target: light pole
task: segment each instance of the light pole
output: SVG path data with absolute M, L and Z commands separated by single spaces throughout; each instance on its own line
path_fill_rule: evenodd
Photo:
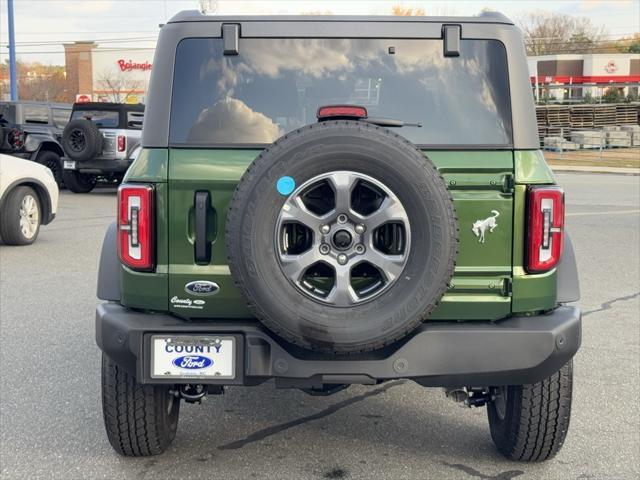
M 18 101 L 17 75 L 16 64 L 15 41 L 14 21 L 13 4 L 13 0 L 7 0 L 8 16 L 9 51 L 10 86 L 10 101 Z

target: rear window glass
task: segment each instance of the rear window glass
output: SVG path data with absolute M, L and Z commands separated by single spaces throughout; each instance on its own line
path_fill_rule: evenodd
M 71 114 L 71 109 L 53 108 L 52 110 L 53 122 L 55 126 L 59 128 L 63 128 L 69 121 Z
M 80 119 L 86 119 L 90 120 L 98 126 L 106 128 L 117 128 L 119 124 L 119 112 L 115 111 L 89 110 L 75 110 L 72 114 L 71 120 Z
M 0 104 L 0 124 L 11 123 L 15 123 L 15 106 L 7 104 Z
M 143 112 L 127 112 L 127 128 L 132 129 L 142 129 L 144 114 Z
M 422 127 L 406 126 L 394 130 L 418 145 L 508 145 L 512 143 L 510 106 L 506 54 L 501 42 L 490 40 L 463 40 L 459 57 L 444 57 L 442 41 L 434 39 L 241 39 L 239 56 L 223 56 L 222 39 L 198 38 L 182 40 L 177 48 L 172 99 L 170 138 L 172 144 L 207 145 L 267 144 L 290 131 L 315 121 L 318 108 L 323 105 L 350 104 L 366 106 L 370 117 L 382 117 L 422 124 Z
M 26 123 L 49 124 L 49 110 L 47 106 L 33 105 L 24 105 L 23 109 L 24 117 L 24 122 Z

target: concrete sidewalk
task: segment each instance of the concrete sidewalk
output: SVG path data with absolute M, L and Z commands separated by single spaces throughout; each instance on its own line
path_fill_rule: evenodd
M 553 171 L 574 172 L 606 173 L 629 175 L 640 175 L 640 169 L 638 168 L 619 167 L 597 166 L 583 166 L 565 165 L 549 164 Z

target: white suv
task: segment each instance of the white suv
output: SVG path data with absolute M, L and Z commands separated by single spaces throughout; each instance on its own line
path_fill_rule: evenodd
M 16 157 L 0 154 L 0 236 L 5 245 L 25 245 L 33 243 L 36 239 L 41 225 L 49 224 L 55 217 L 57 209 L 59 191 L 53 175 L 50 169 L 40 164 Z

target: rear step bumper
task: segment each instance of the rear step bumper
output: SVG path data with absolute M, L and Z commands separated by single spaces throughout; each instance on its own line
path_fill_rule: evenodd
M 213 380 L 202 383 L 232 385 L 255 385 L 274 378 L 277 386 L 310 388 L 332 383 L 375 383 L 386 379 L 409 378 L 425 386 L 492 386 L 534 383 L 554 373 L 573 357 L 581 344 L 581 311 L 574 307 L 562 306 L 545 315 L 511 318 L 495 323 L 475 321 L 461 322 L 427 322 L 403 340 L 382 350 L 351 356 L 334 357 L 307 352 L 284 343 L 255 321 L 248 320 L 187 322 L 170 315 L 149 314 L 133 311 L 114 303 L 106 303 L 98 306 L 96 313 L 96 342 L 103 352 L 142 383 L 175 383 L 175 381 L 151 379 L 149 348 L 151 334 L 230 334 L 237 338 L 236 378 L 232 380 Z

